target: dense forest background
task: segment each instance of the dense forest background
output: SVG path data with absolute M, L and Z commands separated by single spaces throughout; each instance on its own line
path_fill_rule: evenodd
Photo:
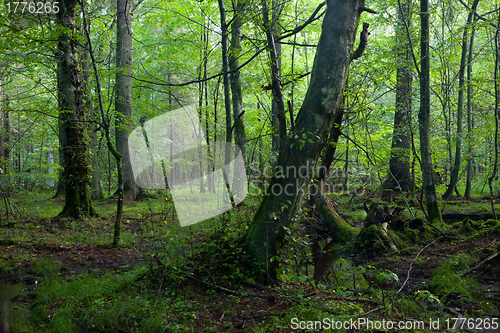
M 471 295 L 461 278 L 485 258 L 492 262 L 498 254 L 500 184 L 498 178 L 500 99 L 500 9 L 497 0 L 449 1 L 316 1 L 286 0 L 178 1 L 158 0 L 77 1 L 16 3 L 4 0 L 0 5 L 0 178 L 3 260 L 0 267 L 6 275 L 35 267 L 35 273 L 46 276 L 75 267 L 69 257 L 49 255 L 41 261 L 29 257 L 33 250 L 21 244 L 58 244 L 69 231 L 67 246 L 82 253 L 100 251 L 104 259 L 116 254 L 135 263 L 146 257 L 149 265 L 120 275 L 125 287 L 149 279 L 159 297 L 166 285 L 181 289 L 186 282 L 217 293 L 243 296 L 256 290 L 237 291 L 242 280 L 253 288 L 293 281 L 305 284 L 302 290 L 292 286 L 290 292 L 299 294 L 326 293 L 339 286 L 364 295 L 359 286 L 378 288 L 376 305 L 363 311 L 381 311 L 389 317 L 419 312 L 386 301 L 392 280 L 397 282 L 395 296 L 432 303 L 455 292 L 476 300 L 480 287 Z M 128 136 L 134 129 L 145 135 L 147 148 L 161 140 L 173 147 L 174 125 L 168 123 L 154 139 L 144 128 L 167 113 L 187 107 L 196 109 L 208 154 L 225 147 L 225 165 L 237 155 L 223 142 L 236 144 L 245 163 L 248 194 L 240 205 L 237 196 L 227 196 L 235 208 L 195 226 L 180 228 L 172 199 L 173 183 L 187 181 L 186 193 L 193 193 L 192 211 L 200 210 L 195 203 L 226 190 L 241 193 L 236 183 L 218 188 L 209 174 L 215 170 L 208 158 L 188 159 L 154 153 L 146 157 L 129 148 Z M 432 289 L 421 288 L 409 275 L 413 265 L 425 247 L 444 246 L 456 257 L 480 246 L 482 250 L 455 265 L 437 260 L 425 279 L 450 274 L 451 288 L 437 282 Z M 34 322 L 58 332 L 57 322 L 45 316 L 60 311 L 72 313 L 65 328 L 109 326 L 96 312 L 100 304 L 83 304 L 92 320 L 84 321 L 77 310 L 47 305 L 54 290 L 44 293 L 45 310 L 38 313 Z M 206 319 L 174 317 L 180 327 L 197 327 L 228 331 L 249 319 L 224 322 L 219 327 Z M 158 183 L 139 180 L 133 162 L 150 158 L 163 176 Z M 153 316 L 130 323 L 131 308 L 119 318 L 127 318 L 124 331 L 146 331 L 175 326 L 155 326 Z M 264 315 L 254 329 L 287 331 Z M 264 289 L 269 305 L 286 296 Z M 386 254 L 415 258 L 379 263 Z M 309 290 L 311 281 L 327 283 L 325 291 Z M 352 315 L 350 298 L 340 312 Z M 454 239 L 462 239 L 465 249 L 453 248 Z M 498 271 L 486 273 L 490 282 L 498 278 Z M 476 313 L 496 316 L 499 308 Z M 304 167 L 308 175 L 293 174 Z M 437 310 L 450 313 L 451 305 Z M 116 283 L 101 279 L 102 286 Z

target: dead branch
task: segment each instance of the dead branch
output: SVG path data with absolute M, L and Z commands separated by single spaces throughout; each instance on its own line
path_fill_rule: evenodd
M 486 263 L 490 261 L 498 256 L 500 252 L 495 252 L 497 253 L 492 254 L 482 261 L 477 265 L 472 268 L 469 269 L 460 275 L 463 277 L 480 268 Z

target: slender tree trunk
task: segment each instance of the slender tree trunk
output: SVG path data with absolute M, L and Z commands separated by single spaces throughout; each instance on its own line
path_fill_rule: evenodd
M 231 52 L 229 52 L 229 68 L 231 71 L 230 81 L 231 85 L 234 126 L 234 132 L 235 144 L 239 146 L 244 160 L 246 159 L 246 133 L 243 118 L 243 98 L 241 86 L 240 73 L 237 69 L 239 66 L 239 59 L 241 52 L 240 38 L 242 32 L 243 18 L 246 4 L 246 0 L 238 0 L 235 5 L 235 17 L 231 26 Z M 233 191 L 236 193 L 240 193 L 245 182 L 240 180 L 236 177 L 234 177 L 233 184 Z
M 457 185 L 459 178 L 459 173 L 462 160 L 461 156 L 462 144 L 462 136 L 463 128 L 462 130 L 463 116 L 464 95 L 465 87 L 465 73 L 467 64 L 468 42 L 468 29 L 472 22 L 473 14 L 471 11 L 468 16 L 467 22 L 463 32 L 461 60 L 459 74 L 459 90 L 457 116 L 457 134 L 454 166 L 453 164 L 450 182 L 446 191 L 443 196 L 443 200 L 448 200 L 453 193 L 454 190 Z M 474 0 L 471 10 L 475 11 L 477 7 L 479 0 Z
M 278 160 L 278 165 L 289 171 L 284 175 L 274 174 L 265 195 L 243 240 L 245 250 L 256 263 L 263 273 L 260 277 L 260 281 L 269 283 L 276 278 L 277 260 L 272 260 L 277 254 L 277 249 L 283 245 L 283 227 L 288 225 L 302 198 L 306 193 L 318 158 L 326 143 L 330 129 L 339 109 L 355 38 L 356 31 L 364 4 L 363 0 L 344 1 L 340 0 L 328 0 L 320 38 L 311 75 L 311 82 L 296 120 L 296 133 L 281 150 Z
M 226 22 L 226 15 L 223 0 L 218 0 L 221 21 L 222 47 L 223 78 L 224 94 L 224 100 L 226 120 L 226 142 L 229 143 L 225 145 L 225 165 L 228 165 L 232 159 L 232 151 L 230 143 L 232 143 L 232 133 L 231 106 L 230 85 L 228 51 L 228 26 Z M 227 191 L 228 191 L 228 197 L 232 204 L 234 203 L 230 188 L 229 182 L 225 173 L 223 173 Z
M 478 18 L 474 17 L 470 39 L 469 48 L 468 62 L 467 69 L 467 134 L 468 151 L 467 170 L 467 176 L 466 187 L 464 195 L 466 199 L 471 199 L 471 193 L 473 173 L 473 148 L 472 131 L 473 127 L 472 120 L 472 70 L 473 50 L 475 31 L 475 24 Z
M 231 72 L 230 81 L 231 81 L 232 103 L 233 108 L 234 132 L 235 142 L 240 148 L 244 159 L 246 156 L 246 135 L 243 117 L 243 98 L 241 86 L 240 71 L 236 69 L 239 67 L 239 58 L 241 54 L 241 47 L 240 42 L 242 31 L 244 13 L 246 4 L 246 0 L 240 0 L 236 2 L 235 17 L 231 26 L 231 51 L 229 54 L 229 68 Z
M 116 61 L 115 100 L 116 122 L 115 128 L 116 144 L 116 149 L 122 155 L 123 175 L 123 185 L 124 195 L 134 200 L 137 199 L 140 193 L 140 188 L 136 185 L 133 174 L 128 147 L 128 136 L 130 132 L 132 113 L 132 103 L 131 99 L 132 91 L 131 73 L 132 69 L 132 25 L 130 12 L 131 8 L 131 1 L 127 0 L 117 0 L 117 28 Z
M 420 143 L 423 190 L 425 197 L 426 206 L 428 217 L 430 223 L 442 223 L 441 213 L 438 206 L 435 186 L 433 176 L 433 164 L 431 155 L 430 134 L 430 66 L 429 43 L 429 0 L 420 0 L 421 34 L 421 60 L 420 83 L 420 96 L 419 125 Z
M 110 123 L 106 118 L 104 111 L 100 80 L 92 45 L 90 37 L 89 27 L 87 24 L 85 9 L 85 2 L 80 0 L 80 5 L 82 10 L 86 39 L 88 44 L 88 48 L 92 63 L 95 78 L 97 95 L 98 99 L 99 111 L 101 118 L 101 125 L 104 131 L 107 143 L 108 149 L 115 159 L 117 166 L 118 180 L 118 187 L 117 192 L 118 196 L 116 214 L 114 226 L 114 232 L 112 246 L 118 248 L 121 234 L 121 221 L 123 209 L 123 174 L 122 161 L 121 163 L 122 156 L 114 146 L 110 134 Z
M 411 1 L 407 0 L 401 4 L 401 8 L 398 7 L 398 20 L 396 29 L 396 55 L 397 71 L 396 94 L 396 103 L 394 121 L 394 125 L 389 172 L 384 187 L 388 189 L 399 189 L 402 191 L 410 191 L 412 184 L 412 180 L 410 170 L 410 161 L 411 136 L 409 124 L 412 110 L 411 105 L 412 101 L 411 94 L 412 79 L 411 60 L 411 52 L 406 27 L 410 27 L 411 23 Z
M 498 15 L 497 28 L 495 38 L 495 62 L 494 77 L 495 99 L 494 117 L 495 121 L 494 152 L 494 157 L 493 170 L 491 175 L 488 179 L 488 184 L 489 186 L 492 211 L 494 218 L 497 219 L 497 216 L 494 204 L 494 199 L 493 182 L 496 177 L 498 170 L 498 163 L 499 159 L 498 144 L 499 127 L 500 109 L 500 11 Z
M 92 199 L 98 199 L 103 197 L 102 193 L 98 160 L 98 144 L 97 135 L 98 123 L 89 123 L 88 130 L 90 133 L 90 146 L 92 157 L 92 170 L 91 193 Z M 91 78 L 90 57 L 88 47 L 80 48 L 82 55 L 83 75 L 85 90 L 85 107 L 88 115 L 91 115 L 90 120 L 98 119 L 98 113 L 94 112 L 92 99 L 90 91 L 91 89 Z
M 91 203 L 91 195 L 89 186 L 90 166 L 90 156 L 86 136 L 84 94 L 78 59 L 76 38 L 74 37 L 75 31 L 75 10 L 76 0 L 65 0 L 59 3 L 60 10 L 57 14 L 57 24 L 63 29 L 59 37 L 58 44 L 59 57 L 58 62 L 58 100 L 62 129 L 66 137 L 66 142 L 63 147 L 64 159 L 64 165 L 63 178 L 66 191 L 65 204 L 63 209 L 59 216 L 77 218 L 84 216 L 96 215 Z
M 281 88 L 281 44 L 275 42 L 278 32 L 279 10 L 278 6 L 275 1 L 272 2 L 273 6 L 272 19 L 272 23 L 269 18 L 269 10 L 267 0 L 262 0 L 262 11 L 263 19 L 266 35 L 268 51 L 270 56 L 271 66 L 271 83 L 273 99 L 272 100 L 272 123 L 274 130 L 278 134 L 279 139 L 276 143 L 276 133 L 273 136 L 273 151 L 277 151 L 281 153 L 281 151 L 288 141 L 286 123 L 285 104 Z

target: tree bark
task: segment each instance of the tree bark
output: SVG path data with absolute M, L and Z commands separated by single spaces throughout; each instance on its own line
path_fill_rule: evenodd
M 235 144 L 239 146 L 244 160 L 246 159 L 246 133 L 243 118 L 243 98 L 241 86 L 240 73 L 238 69 L 239 65 L 239 59 L 241 52 L 240 38 L 242 32 L 243 18 L 246 4 L 246 0 L 240 0 L 236 2 L 235 9 L 235 17 L 231 26 L 231 49 L 229 53 L 229 68 L 231 72 L 230 78 L 232 97 L 233 114 L 234 124 L 234 134 Z M 239 181 L 235 176 L 233 186 L 233 191 L 236 193 L 241 193 L 241 187 L 245 182 Z
M 84 96 L 82 81 L 77 52 L 77 44 L 75 35 L 75 10 L 76 0 L 65 0 L 59 3 L 60 10 L 57 14 L 57 23 L 63 29 L 58 40 L 58 101 L 62 129 L 66 138 L 66 143 L 62 148 L 64 156 L 64 167 L 63 176 L 66 193 L 64 208 L 58 216 L 78 218 L 84 216 L 96 215 L 91 203 L 91 197 L 89 185 L 90 173 L 90 157 L 86 135 Z
M 496 32 L 495 37 L 495 50 L 494 77 L 495 99 L 494 117 L 495 121 L 494 146 L 494 157 L 493 170 L 491 175 L 488 179 L 488 185 L 489 185 L 492 213 L 495 219 L 497 219 L 497 216 L 494 204 L 493 180 L 494 180 L 497 174 L 498 170 L 498 161 L 499 159 L 498 152 L 499 118 L 500 118 L 500 51 L 500 11 L 498 17 L 498 23 Z
M 140 188 L 136 185 L 133 174 L 128 147 L 128 136 L 130 132 L 132 113 L 132 104 L 131 100 L 132 90 L 131 76 L 132 66 L 132 25 L 130 12 L 131 8 L 131 1 L 127 0 L 117 0 L 117 28 L 116 61 L 115 100 L 116 122 L 115 127 L 116 147 L 117 151 L 122 155 L 123 177 L 123 185 L 124 195 L 133 200 L 137 199 L 140 194 Z
M 391 152 L 389 171 L 384 187 L 387 189 L 399 189 L 402 191 L 411 191 L 412 183 L 409 160 L 410 158 L 411 138 L 410 125 L 412 108 L 411 107 L 412 100 L 411 95 L 412 78 L 410 45 L 406 31 L 406 27 L 410 27 L 411 23 L 411 14 L 410 1 L 406 1 L 397 9 L 398 17 L 398 22 L 396 28 L 396 62 L 397 66 L 396 99 L 393 134 Z
M 262 0 L 262 9 L 263 21 L 266 34 L 268 52 L 270 56 L 272 101 L 272 113 L 271 111 L 273 129 L 275 132 L 272 139 L 273 147 L 273 151 L 281 153 L 281 151 L 288 141 L 286 123 L 285 104 L 281 88 L 281 44 L 276 42 L 276 38 L 278 33 L 279 9 L 280 5 L 276 5 L 276 0 L 272 2 L 273 6 L 272 19 L 272 23 L 269 18 L 269 10 L 267 0 Z
M 462 144 L 462 136 L 463 128 L 462 130 L 463 116 L 464 95 L 465 85 L 465 73 L 467 64 L 468 42 L 468 29 L 472 22 L 473 15 L 471 11 L 468 16 L 466 24 L 463 32 L 462 47 L 461 60 L 459 72 L 459 89 L 457 115 L 457 135 L 455 151 L 455 160 L 452 169 L 450 182 L 446 191 L 443 196 L 443 200 L 449 200 L 459 180 L 459 173 L 462 160 L 461 156 Z M 477 7 L 479 0 L 474 0 L 472 7 L 474 11 Z
M 229 71 L 228 48 L 228 26 L 226 22 L 226 14 L 223 1 L 222 0 L 218 0 L 221 21 L 222 47 L 223 78 L 224 94 L 224 100 L 226 120 L 226 143 L 232 143 L 232 131 L 231 108 L 230 83 Z M 232 159 L 232 152 L 230 144 L 225 144 L 225 165 L 228 165 Z M 229 199 L 234 207 L 234 200 L 230 189 L 230 185 L 225 173 L 224 174 L 224 178 Z
M 91 193 L 92 199 L 99 199 L 103 197 L 101 186 L 98 159 L 98 147 L 97 132 L 99 125 L 95 122 L 90 122 L 87 130 L 90 132 L 90 146 L 92 157 L 92 170 Z M 97 121 L 98 117 L 98 113 L 94 112 L 91 94 L 91 78 L 90 57 L 87 44 L 87 47 L 80 49 L 82 53 L 82 60 L 85 91 L 85 106 L 88 115 L 92 115 L 89 120 Z
M 467 72 L 467 120 L 468 150 L 467 173 L 466 187 L 464 195 L 465 199 L 470 199 L 471 195 L 472 182 L 473 172 L 473 163 L 474 159 L 473 154 L 473 148 L 472 131 L 473 127 L 472 112 L 472 70 L 473 50 L 475 31 L 475 24 L 478 18 L 474 17 L 470 39 Z
M 326 143 L 328 134 L 339 109 L 355 38 L 356 31 L 365 0 L 344 1 L 340 0 L 328 0 L 320 38 L 311 75 L 311 82 L 296 120 L 296 133 L 282 149 L 277 164 L 287 170 L 285 174 L 275 173 L 250 227 L 243 239 L 245 250 L 255 262 L 262 273 L 259 277 L 259 281 L 269 283 L 276 278 L 277 261 L 273 260 L 283 240 L 283 227 L 289 225 L 292 216 L 300 204 L 300 200 L 306 192 L 319 156 Z
M 425 195 L 425 199 L 428 218 L 430 223 L 442 223 L 441 213 L 438 206 L 435 186 L 433 176 L 433 164 L 431 155 L 430 136 L 430 66 L 429 43 L 429 5 L 428 0 L 420 0 L 421 34 L 421 60 L 420 83 L 420 96 L 419 125 L 421 160 L 423 194 Z
M 0 174 L 2 174 L 6 173 L 6 165 L 4 157 L 4 131 L 2 128 L 0 131 Z M 1 59 L 0 61 L 0 125 L 2 124 L 1 120 L 3 119 L 2 106 L 3 99 L 2 92 L 2 68 Z

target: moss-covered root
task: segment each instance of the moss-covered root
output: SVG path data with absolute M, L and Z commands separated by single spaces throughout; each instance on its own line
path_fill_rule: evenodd
M 359 234 L 359 229 L 350 225 L 337 213 L 330 200 L 326 195 L 322 194 L 318 194 L 315 198 L 315 202 L 316 210 L 321 220 L 336 243 L 342 243 L 355 236 Z

